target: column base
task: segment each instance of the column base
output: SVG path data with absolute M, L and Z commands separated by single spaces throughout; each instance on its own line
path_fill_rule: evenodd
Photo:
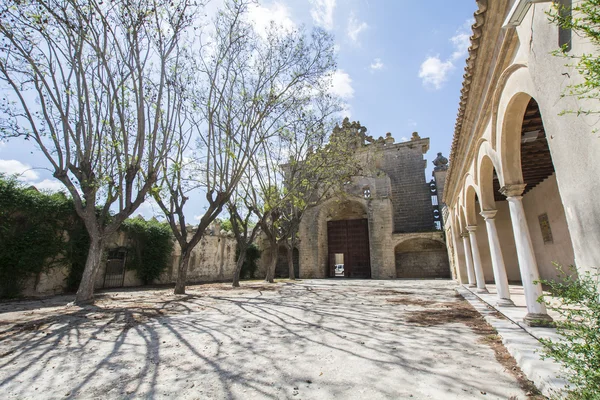
M 513 307 L 515 306 L 514 302 L 510 299 L 503 298 L 499 298 L 496 302 L 496 306 L 501 307 Z
M 475 288 L 476 286 L 476 284 L 471 284 L 473 283 L 469 284 L 466 286 L 470 288 Z
M 547 314 L 540 314 L 528 313 L 524 318 L 523 322 L 527 325 L 531 327 L 554 327 L 554 322 L 552 318 Z
M 489 293 L 487 289 L 488 288 L 477 288 L 476 291 L 476 293 L 485 294 L 485 293 Z

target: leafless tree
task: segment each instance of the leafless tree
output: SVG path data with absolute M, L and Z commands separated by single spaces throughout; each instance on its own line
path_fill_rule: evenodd
M 321 30 L 314 30 L 309 37 L 303 30 L 286 30 L 274 23 L 266 32 L 257 32 L 249 19 L 248 7 L 254 2 L 248 0 L 228 1 L 207 30 L 209 34 L 202 38 L 195 67 L 198 87 L 190 95 L 188 113 L 190 124 L 182 126 L 181 146 L 173 147 L 175 154 L 164 164 L 165 178 L 159 182 L 160 189 L 154 192 L 155 198 L 165 215 L 181 248 L 175 294 L 185 293 L 186 277 L 191 253 L 202 238 L 211 222 L 216 219 L 228 202 L 257 152 L 273 137 L 278 136 L 285 129 L 289 114 L 311 103 L 314 88 L 320 85 L 324 76 L 330 75 L 335 67 L 331 36 Z M 192 228 L 187 225 L 184 208 L 194 190 L 203 192 L 208 205 L 198 224 Z M 193 174 L 186 174 L 185 170 L 191 170 L 191 164 L 195 165 Z M 194 160 L 184 167 L 183 160 Z
M 165 89 L 169 84 L 167 76 L 179 54 L 178 40 L 192 23 L 196 10 L 188 0 L 165 1 L 141 0 L 6 0 L 0 6 L 0 80 L 4 94 L 0 105 L 3 116 L 0 120 L 2 137 L 22 137 L 33 140 L 51 165 L 54 177 L 63 183 L 74 200 L 76 212 L 83 220 L 90 237 L 90 247 L 82 280 L 76 296 L 76 302 L 92 301 L 95 278 L 101 263 L 106 240 L 143 201 L 156 180 L 159 165 L 166 154 L 169 134 L 161 129 L 169 105 L 165 100 Z
M 336 111 L 335 103 L 329 96 L 325 95 L 317 100 L 310 109 L 302 113 L 292 126 L 288 134 L 272 141 L 262 154 L 265 158 L 257 162 L 255 179 L 258 189 L 257 201 L 253 208 L 259 219 L 262 232 L 268 239 L 271 255 L 267 269 L 266 281 L 273 282 L 278 256 L 278 248 L 283 245 L 287 251 L 287 259 L 290 279 L 295 279 L 293 259 L 293 251 L 297 244 L 297 237 L 299 226 L 306 211 L 327 199 L 336 196 L 344 191 L 344 183 L 360 173 L 361 169 L 360 161 L 355 155 L 362 138 L 338 128 L 333 128 L 334 134 L 328 135 L 332 127 L 331 120 Z

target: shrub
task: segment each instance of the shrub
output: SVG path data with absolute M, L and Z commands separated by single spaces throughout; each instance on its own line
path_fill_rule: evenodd
M 246 249 L 246 255 L 245 260 L 240 273 L 240 279 L 254 279 L 258 266 L 257 261 L 260 257 L 261 253 L 259 249 L 256 245 L 252 244 Z M 239 256 L 239 248 L 236 251 L 236 260 Z
M 561 364 L 569 383 L 567 396 L 571 399 L 600 399 L 600 305 L 599 274 L 584 274 L 578 279 L 572 275 L 562 272 L 561 281 L 552 281 L 542 280 L 541 283 L 548 286 L 550 294 L 541 296 L 537 301 L 545 303 L 548 308 L 560 314 L 562 318 L 555 322 L 557 330 L 561 337 L 561 341 L 554 341 L 550 339 L 540 339 L 545 348 L 541 357 L 553 359 Z M 555 297 L 559 303 L 552 302 L 549 296 Z

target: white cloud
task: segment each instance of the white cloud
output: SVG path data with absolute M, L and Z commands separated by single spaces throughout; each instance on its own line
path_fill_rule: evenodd
M 332 86 L 330 89 L 330 93 L 341 98 L 345 100 L 353 98 L 354 94 L 354 90 L 352 86 L 352 80 L 348 74 L 342 70 L 336 70 L 332 77 Z
M 61 182 L 55 179 L 45 179 L 40 182 L 32 184 L 39 190 L 45 190 L 53 192 L 59 192 L 59 191 L 67 193 L 67 189 L 66 188 Z
M 310 0 L 311 6 L 311 16 L 315 24 L 329 30 L 333 29 L 333 14 L 336 4 L 336 0 Z
M 200 221 L 203 216 L 204 215 L 194 215 L 193 219 L 197 221 Z
M 418 76 L 422 79 L 424 85 L 428 86 L 432 86 L 436 89 L 440 89 L 447 80 L 449 72 L 455 68 L 451 60 L 443 61 L 437 56 L 433 57 L 428 57 L 421 65 Z
M 468 53 L 468 49 L 470 45 L 470 30 L 473 20 L 469 19 L 463 24 L 449 40 L 452 43 L 453 51 L 450 57 L 444 61 L 438 55 L 434 56 L 430 56 L 421 64 L 418 75 L 422 80 L 424 85 L 438 89 L 440 89 L 447 80 L 449 75 L 455 68 L 455 63 L 466 57 Z
M 380 58 L 375 58 L 373 62 L 370 65 L 370 70 L 373 72 L 377 70 L 380 70 L 384 68 L 384 64 L 382 62 Z
M 21 179 L 27 181 L 32 181 L 37 180 L 39 176 L 37 172 L 31 169 L 32 167 L 17 160 L 0 160 L 0 173 L 3 173 L 7 175 L 17 175 Z
M 464 57 L 468 54 L 468 49 L 470 45 L 470 35 L 467 33 L 458 33 L 450 39 L 454 46 L 455 50 L 451 56 L 452 60 L 457 61 Z
M 353 12 L 351 12 L 348 22 L 347 33 L 348 37 L 354 42 L 357 42 L 359 34 L 368 28 L 367 23 L 358 21 Z
M 418 125 L 417 122 L 411 119 L 410 118 L 407 122 L 407 125 L 410 127 L 416 127 Z
M 401 138 L 401 142 L 406 142 L 410 140 L 406 137 L 404 136 L 402 137 Z
M 296 25 L 291 18 L 290 10 L 282 3 L 278 2 L 274 2 L 268 6 L 263 6 L 256 4 L 250 5 L 248 12 L 249 18 L 254 25 L 256 32 L 265 37 L 272 22 L 274 22 L 278 28 L 280 27 L 287 31 L 295 29 Z
M 340 106 L 342 106 L 342 109 L 339 114 L 343 118 L 347 117 L 347 118 L 351 119 L 352 117 L 352 112 L 351 105 L 347 103 L 344 103 Z

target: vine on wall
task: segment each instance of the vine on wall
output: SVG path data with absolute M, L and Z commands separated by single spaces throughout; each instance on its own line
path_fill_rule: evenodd
M 84 269 L 89 247 L 89 237 L 83 223 L 75 212 L 72 200 L 62 193 L 43 193 L 32 187 L 26 187 L 13 178 L 8 178 L 0 173 L 0 298 L 8 298 L 20 296 L 28 280 L 57 267 L 68 267 L 68 274 L 65 284 L 66 291 L 74 292 L 78 288 Z M 168 266 L 173 248 L 173 243 L 170 227 L 154 219 L 147 221 L 139 217 L 126 220 L 121 229 L 128 234 L 130 246 L 127 267 L 133 269 L 144 284 L 152 283 Z
M 75 213 L 72 201 L 62 193 L 47 194 L 24 186 L 14 179 L 0 175 L 0 297 L 14 297 L 20 294 L 27 279 L 48 271 L 54 267 L 67 265 L 71 271 L 83 270 L 89 240 L 82 222 Z
M 174 243 L 173 241 L 170 227 L 166 224 L 153 219 L 147 221 L 140 217 L 137 217 L 126 220 L 121 229 L 128 234 L 131 244 L 127 259 L 127 268 L 136 271 L 137 276 L 145 284 L 150 284 L 155 280 L 159 278 L 161 274 L 169 265 Z

